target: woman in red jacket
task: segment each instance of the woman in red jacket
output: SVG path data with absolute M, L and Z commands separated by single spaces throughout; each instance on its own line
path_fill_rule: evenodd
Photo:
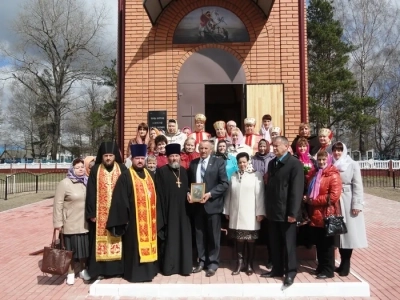
M 334 267 L 335 263 L 334 258 L 334 236 L 327 237 L 325 233 L 324 224 L 324 217 L 332 214 L 336 214 L 336 210 L 340 197 L 342 189 L 342 184 L 339 172 L 337 168 L 328 162 L 330 161 L 328 152 L 323 150 L 317 153 L 318 171 L 310 183 L 308 200 L 306 200 L 309 205 L 310 233 L 315 241 L 317 253 L 318 265 L 316 271 L 317 279 L 324 279 L 334 277 Z
M 181 166 L 185 168 L 187 170 L 189 167 L 191 161 L 196 158 L 200 157 L 200 155 L 199 153 L 195 151 L 196 146 L 195 143 L 195 139 L 191 137 L 190 137 L 185 140 L 184 147 L 181 153 Z

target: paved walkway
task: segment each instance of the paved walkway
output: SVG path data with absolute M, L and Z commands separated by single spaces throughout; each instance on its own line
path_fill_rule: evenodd
M 45 200 L 40 202 L 0 213 L 0 260 L 1 264 L 0 273 L 0 299 L 98 299 L 114 299 L 110 297 L 96 298 L 88 295 L 89 285 L 84 283 L 78 278 L 74 286 L 67 286 L 63 277 L 55 276 L 44 276 L 39 268 L 42 256 L 29 256 L 29 253 L 39 250 L 50 243 L 52 232 L 52 200 Z M 365 194 L 366 206 L 365 210 L 369 248 L 355 251 L 352 262 L 352 269 L 368 282 L 371 288 L 371 299 L 400 299 L 400 282 L 396 279 L 400 268 L 399 254 L 400 250 L 400 202 L 393 201 Z M 305 281 L 308 277 L 302 272 L 297 279 L 301 282 Z M 226 283 L 232 281 L 230 273 L 224 271 Z M 202 282 L 206 279 L 197 275 L 192 277 Z M 253 278 L 246 278 L 237 280 L 253 282 Z M 173 276 L 164 280 L 180 280 Z M 352 280 L 352 276 L 348 278 L 339 280 Z M 254 280 L 259 281 L 258 277 L 254 275 Z

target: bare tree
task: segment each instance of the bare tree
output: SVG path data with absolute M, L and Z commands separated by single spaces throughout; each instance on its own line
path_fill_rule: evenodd
M 344 29 L 344 38 L 355 46 L 355 50 L 351 54 L 352 58 L 350 62 L 351 68 L 358 83 L 358 92 L 360 99 L 365 99 L 371 97 L 376 99 L 376 105 L 371 108 L 361 108 L 366 117 L 366 124 L 359 124 L 359 146 L 361 151 L 368 147 L 368 140 L 364 142 L 364 137 L 368 137 L 368 133 L 373 124 L 367 117 L 379 117 L 379 113 L 392 96 L 395 91 L 394 89 L 388 89 L 385 82 L 392 71 L 392 67 L 397 67 L 392 64 L 394 58 L 399 55 L 400 37 L 400 12 L 395 2 L 390 0 L 334 0 L 338 19 L 341 21 Z M 376 141 L 371 141 L 369 145 L 373 145 Z
M 51 141 L 46 133 L 50 125 L 51 127 L 51 121 L 48 117 L 48 112 L 46 107 L 42 107 L 38 98 L 37 93 L 33 91 L 25 85 L 19 82 L 15 82 L 12 88 L 12 97 L 7 109 L 8 115 L 8 122 L 12 127 L 13 132 L 19 131 L 23 135 L 24 143 L 24 148 L 27 155 L 29 151 L 33 158 L 42 157 L 46 157 L 51 147 Z M 31 87 L 35 86 L 34 82 L 35 78 L 32 77 L 27 81 Z
M 62 116 L 69 108 L 69 97 L 77 82 L 86 78 L 91 78 L 96 74 L 100 74 L 99 66 L 103 66 L 104 52 L 101 46 L 101 37 L 106 15 L 105 7 L 87 7 L 87 3 L 83 0 L 29 0 L 25 4 L 14 25 L 13 29 L 20 40 L 15 49 L 9 49 L 4 46 L 0 47 L 0 54 L 6 55 L 14 63 L 9 77 L 19 82 L 36 94 L 38 100 L 42 105 L 47 107 L 51 123 L 48 129 L 48 134 L 51 140 L 51 159 L 56 159 L 59 144 Z M 33 85 L 30 80 L 33 75 L 35 80 Z

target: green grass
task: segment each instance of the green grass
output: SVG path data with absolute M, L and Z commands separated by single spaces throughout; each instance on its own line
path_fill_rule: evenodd
M 15 177 L 15 182 L 18 183 L 35 183 L 36 181 L 36 176 L 33 175 L 39 175 L 38 177 L 38 181 L 39 183 L 44 182 L 58 182 L 65 178 L 66 176 L 66 172 L 64 173 L 49 173 L 35 174 L 17 173 Z M 0 179 L 5 180 L 7 175 L 8 174 L 0 174 Z M 9 182 L 13 182 L 12 176 L 9 180 Z

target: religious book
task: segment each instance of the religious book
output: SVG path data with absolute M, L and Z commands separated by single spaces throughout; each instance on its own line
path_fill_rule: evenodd
M 201 202 L 204 196 L 205 192 L 205 184 L 203 183 L 192 183 L 191 186 L 191 198 L 193 202 Z

